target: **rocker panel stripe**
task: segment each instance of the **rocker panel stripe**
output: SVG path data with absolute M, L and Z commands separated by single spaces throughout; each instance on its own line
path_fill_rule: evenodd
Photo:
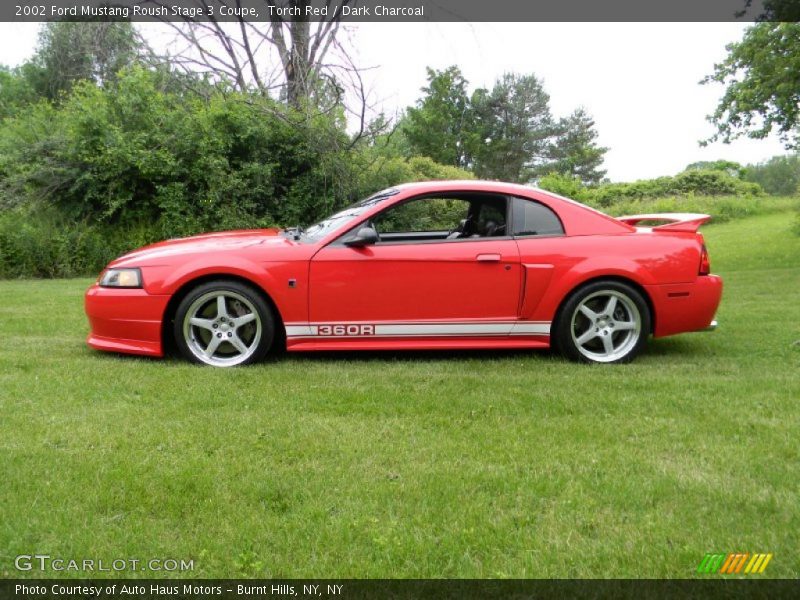
M 440 322 L 386 322 L 378 323 L 356 322 L 326 322 L 304 324 L 296 323 L 290 323 L 285 326 L 287 338 L 305 337 L 404 337 L 427 336 L 439 337 L 460 336 L 542 335 L 550 335 L 550 322 L 501 322 L 444 323 Z M 361 326 L 368 325 L 374 327 L 374 333 L 362 334 L 322 334 L 319 330 L 320 326 Z

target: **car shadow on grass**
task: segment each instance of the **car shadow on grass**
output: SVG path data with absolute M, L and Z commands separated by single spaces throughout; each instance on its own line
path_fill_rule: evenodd
M 657 339 L 651 338 L 646 349 L 639 357 L 659 357 L 677 355 L 684 355 L 688 358 L 694 359 L 700 351 L 697 344 L 689 337 L 677 336 L 679 337 L 659 338 Z
M 408 362 L 493 360 L 499 361 L 520 359 L 541 361 L 547 364 L 575 364 L 556 351 L 549 349 L 450 349 L 446 350 L 391 350 L 345 351 L 284 352 L 266 358 L 266 363 L 287 361 L 296 362 L 316 361 L 333 363 L 338 362 L 383 362 L 387 361 Z M 694 360 L 700 351 L 697 344 L 690 338 L 680 336 L 659 339 L 649 338 L 647 349 L 633 361 L 634 364 L 643 359 L 683 355 L 689 360 Z
M 530 359 L 546 361 L 561 362 L 565 360 L 551 350 L 541 349 L 452 349 L 450 350 L 392 350 L 284 352 L 278 356 L 268 358 L 266 362 L 302 362 L 315 361 L 331 363 L 338 362 L 384 362 L 388 361 L 401 362 L 439 362 L 446 361 L 499 360 Z
M 551 362 L 567 362 L 559 355 L 546 349 L 512 349 L 490 350 L 478 349 L 458 350 L 392 350 L 292 352 L 282 351 L 270 354 L 254 366 L 263 365 L 317 362 L 321 363 L 354 362 L 364 363 L 393 361 L 414 363 L 452 361 L 533 359 Z M 132 355 L 87 349 L 88 357 L 123 363 L 162 364 L 172 366 L 189 366 L 206 367 L 206 365 L 191 363 L 176 352 L 171 352 L 160 358 L 140 355 Z

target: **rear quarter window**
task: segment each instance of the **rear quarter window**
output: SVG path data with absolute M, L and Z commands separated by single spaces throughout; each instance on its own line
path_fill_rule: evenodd
M 518 198 L 514 198 L 513 205 L 513 236 L 563 235 L 564 231 L 562 223 L 554 211 L 548 207 L 536 201 Z

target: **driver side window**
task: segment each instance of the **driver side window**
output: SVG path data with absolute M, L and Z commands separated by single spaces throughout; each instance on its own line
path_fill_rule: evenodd
M 471 193 L 457 196 L 435 196 L 413 199 L 390 208 L 372 219 L 372 224 L 379 236 L 380 242 L 435 241 L 503 236 L 507 235 L 506 230 L 507 198 L 500 196 L 488 195 Z
M 463 219 L 468 218 L 469 202 L 459 199 L 437 198 L 425 198 L 417 200 L 413 200 L 392 208 L 377 216 L 373 221 L 375 227 L 380 234 L 423 233 L 435 233 L 448 232 L 456 228 Z

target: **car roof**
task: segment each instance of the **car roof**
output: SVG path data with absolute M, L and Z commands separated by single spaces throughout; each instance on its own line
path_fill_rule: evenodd
M 428 181 L 424 181 L 400 184 L 393 188 L 404 191 L 429 191 L 458 188 L 462 190 L 491 191 L 513 193 L 528 193 L 538 191 L 544 191 L 534 186 L 487 180 L 432 180 Z
M 597 210 L 574 200 L 534 186 L 497 181 L 481 180 L 434 180 L 399 184 L 389 189 L 400 193 L 386 200 L 389 205 L 402 201 L 415 194 L 424 194 L 442 192 L 483 192 L 514 195 L 535 200 L 548 206 L 557 212 L 565 228 L 567 235 L 607 234 L 633 232 L 635 228 Z

